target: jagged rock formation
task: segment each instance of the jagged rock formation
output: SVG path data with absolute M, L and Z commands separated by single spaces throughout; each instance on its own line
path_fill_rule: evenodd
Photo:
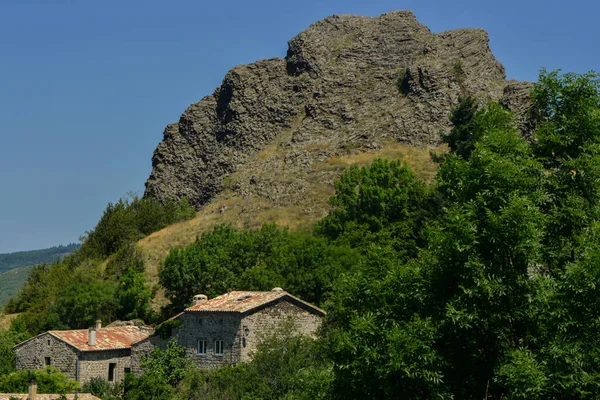
M 461 29 L 435 34 L 419 23 L 410 11 L 396 11 L 374 18 L 349 15 L 329 17 L 312 25 L 291 40 L 286 59 L 275 58 L 233 68 L 213 94 L 190 106 L 177 123 L 166 126 L 164 138 L 153 155 L 153 170 L 146 184 L 146 195 L 161 199 L 178 199 L 185 197 L 198 208 L 226 189 L 234 195 L 263 197 L 276 204 L 298 203 L 306 196 L 314 182 L 330 183 L 340 171 L 314 168 L 335 156 L 378 149 L 393 141 L 419 146 L 438 144 L 440 131 L 449 130 L 448 113 L 456 104 L 460 95 L 474 95 L 483 101 L 491 99 L 502 102 L 515 111 L 523 128 L 528 86 L 518 82 L 506 82 L 504 68 L 494 57 L 488 45 L 488 33 L 479 29 Z

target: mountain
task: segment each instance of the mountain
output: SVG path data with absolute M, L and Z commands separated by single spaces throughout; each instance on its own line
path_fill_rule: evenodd
M 428 152 L 440 145 L 440 132 L 449 130 L 448 112 L 458 103 L 459 96 L 474 95 L 481 101 L 496 100 L 512 110 L 524 135 L 530 130 L 527 118 L 529 83 L 506 80 L 505 69 L 490 51 L 488 34 L 480 29 L 460 29 L 434 34 L 408 11 L 394 11 L 374 18 L 351 15 L 333 16 L 317 22 L 290 40 L 287 55 L 284 59 L 275 58 L 235 67 L 226 74 L 220 87 L 184 112 L 177 123 L 168 125 L 152 159 L 153 169 L 146 183 L 145 196 L 161 200 L 186 198 L 200 211 L 196 218 L 155 233 L 138 243 L 145 256 L 149 275 L 155 282 L 158 265 L 172 247 L 186 245 L 216 224 L 227 223 L 246 228 L 272 222 L 297 228 L 306 227 L 326 214 L 335 179 L 350 163 L 367 163 L 376 157 L 401 158 L 427 180 L 436 172 Z
M 440 131 L 449 130 L 448 113 L 462 95 L 473 95 L 482 100 L 500 100 L 520 114 L 521 97 L 528 85 L 505 80 L 505 69 L 494 57 L 489 47 L 487 33 L 479 29 L 461 29 L 435 34 L 418 22 L 410 11 L 396 11 L 374 18 L 349 15 L 330 17 L 316 23 L 292 39 L 285 59 L 274 58 L 232 68 L 213 94 L 190 106 L 182 115 L 179 122 L 166 127 L 163 140 L 154 152 L 152 173 L 146 183 L 146 195 L 162 200 L 186 198 L 199 209 L 224 190 L 231 190 L 234 195 L 256 195 L 280 204 L 297 203 L 310 192 L 314 164 L 328 161 L 333 157 L 380 149 L 390 142 L 421 146 L 438 144 Z M 336 173 L 321 173 L 317 180 L 331 183 Z
M 81 245 L 72 243 L 68 245 L 62 245 L 44 249 L 18 252 L 0 254 L 0 272 L 8 271 L 12 269 L 26 266 L 30 266 L 42 263 L 50 263 L 60 259 L 78 249 Z

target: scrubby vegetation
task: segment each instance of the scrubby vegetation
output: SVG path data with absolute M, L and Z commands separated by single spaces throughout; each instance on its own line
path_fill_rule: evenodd
M 150 309 L 152 290 L 144 275 L 144 263 L 134 243 L 144 236 L 175 222 L 193 217 L 195 211 L 184 201 L 180 203 L 169 202 L 162 204 L 156 200 L 134 197 L 130 199 L 122 199 L 115 204 L 109 204 L 98 224 L 87 236 L 79 249 L 62 260 L 49 264 L 39 264 L 32 269 L 23 288 L 5 307 L 6 313 L 21 313 L 13 322 L 11 329 L 0 334 L 0 370 L 7 372 L 14 369 L 14 361 L 9 354 L 12 346 L 27 337 L 52 329 L 81 329 L 91 325 L 99 318 L 105 321 L 139 319 L 151 322 L 157 317 Z
M 577 75 L 543 71 L 532 93 L 535 136 L 531 142 L 519 136 L 509 113 L 496 103 L 482 104 L 472 98 L 464 98 L 450 116 L 454 128 L 442 137 L 451 151 L 437 156 L 438 170 L 434 182 L 425 182 L 399 161 L 376 160 L 369 166 L 348 168 L 337 182 L 330 213 L 309 232 L 293 232 L 270 224 L 252 232 L 221 225 L 186 247 L 172 250 L 158 273 L 174 311 L 180 310 L 199 291 L 212 296 L 234 289 L 263 290 L 279 286 L 326 309 L 328 313 L 317 341 L 280 335 L 262 344 L 251 362 L 204 372 L 186 366 L 181 349 L 174 342 L 165 350 L 158 350 L 147 360 L 145 373 L 140 378 L 128 377 L 120 397 L 127 399 L 150 398 L 173 399 L 382 399 L 386 398 L 535 399 L 594 399 L 600 391 L 599 332 L 600 306 L 600 82 L 596 74 Z M 119 261 L 102 272 L 82 254 L 74 268 L 67 262 L 39 268 L 23 295 L 37 293 L 39 279 L 54 276 L 46 270 L 69 272 L 99 298 L 113 289 L 117 299 L 127 298 L 126 303 L 147 304 L 145 286 L 135 279 L 141 268 L 134 248 L 126 247 L 130 233 L 111 234 L 114 224 L 104 222 L 96 243 L 87 248 L 101 261 L 110 253 Z M 94 312 L 115 315 L 147 312 L 135 307 L 124 310 L 113 301 L 86 303 L 84 292 L 72 287 L 63 294 L 49 293 L 51 307 L 41 310 L 23 296 L 16 301 L 26 314 L 15 321 L 31 329 L 27 314 L 47 318 L 44 326 L 70 326 L 87 320 Z M 68 320 L 61 310 L 76 307 L 68 300 L 78 298 L 85 307 Z

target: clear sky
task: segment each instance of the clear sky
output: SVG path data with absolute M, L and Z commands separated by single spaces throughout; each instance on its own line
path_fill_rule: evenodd
M 577 72 L 600 71 L 600 23 L 600 3 L 596 0 L 522 0 L 518 1 L 458 0 L 416 1 L 314 0 L 293 1 L 243 0 L 217 1 L 193 0 L 99 0 L 0 0 L 0 253 L 40 248 L 77 241 L 84 232 L 94 227 L 106 205 L 133 191 L 142 195 L 145 181 L 150 172 L 152 152 L 161 139 L 164 126 L 177 120 L 187 106 L 214 91 L 230 67 L 260 59 L 285 56 L 288 40 L 316 20 L 335 14 L 356 14 L 374 16 L 390 10 L 409 9 L 434 32 L 464 27 L 480 27 L 489 31 L 493 53 L 506 66 L 508 78 L 535 80 L 541 67 Z

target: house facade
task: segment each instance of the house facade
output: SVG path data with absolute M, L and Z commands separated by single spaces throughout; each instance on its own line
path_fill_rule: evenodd
M 199 368 L 213 368 L 224 365 L 231 365 L 250 360 L 252 354 L 264 339 L 275 334 L 287 331 L 314 337 L 324 315 L 324 311 L 278 288 L 271 291 L 263 292 L 241 291 L 230 292 L 209 300 L 203 295 L 195 296 L 193 305 L 168 321 L 172 327 L 169 337 L 155 335 L 134 344 L 131 351 L 131 360 L 132 372 L 138 374 L 142 372 L 141 361 L 155 346 L 164 347 L 168 341 L 173 339 L 186 349 L 186 354 Z
M 102 328 L 99 320 L 95 327 L 83 330 L 48 331 L 19 344 L 13 348 L 16 358 L 16 368 L 29 370 L 42 369 L 48 366 L 56 367 L 70 378 L 82 385 L 94 377 L 99 377 L 111 382 L 119 382 L 123 380 L 125 373 L 131 370 L 131 348 L 134 343 L 147 339 L 153 331 L 147 328 L 134 326 L 112 327 Z

